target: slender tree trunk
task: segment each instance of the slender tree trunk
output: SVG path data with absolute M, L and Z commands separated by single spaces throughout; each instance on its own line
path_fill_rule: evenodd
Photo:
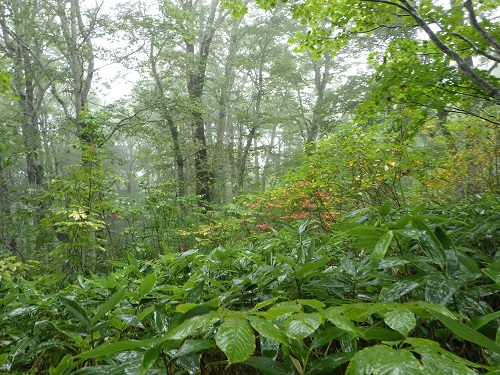
M 0 24 L 1 36 L 5 45 L 8 56 L 13 59 L 13 79 L 11 85 L 14 92 L 18 97 L 22 115 L 22 123 L 21 127 L 23 142 L 26 154 L 26 168 L 29 187 L 36 188 L 42 186 L 44 181 L 44 168 L 39 156 L 41 145 L 40 129 L 38 124 L 40 107 L 49 85 L 44 86 L 41 82 L 44 75 L 41 71 L 44 67 L 40 65 L 40 55 L 37 43 L 33 41 L 33 36 L 28 32 L 26 24 L 16 21 L 27 16 L 32 10 L 22 9 L 20 1 L 11 1 L 10 10 L 0 7 Z M 12 28 L 8 26 L 6 12 L 10 12 L 9 18 L 14 19 Z
M 228 48 L 228 53 L 224 67 L 224 75 L 221 81 L 219 104 L 219 110 L 217 119 L 216 138 L 216 146 L 214 152 L 214 162 L 215 166 L 214 181 L 215 185 L 212 194 L 214 200 L 220 203 L 224 203 L 227 199 L 226 185 L 227 175 L 229 171 L 228 166 L 228 160 L 229 156 L 232 151 L 227 149 L 226 145 L 226 134 L 228 130 L 228 114 L 229 102 L 234 83 L 235 77 L 233 61 L 236 55 L 239 39 L 239 28 L 243 18 L 241 17 L 234 21 L 230 34 L 230 38 Z M 226 158 L 225 152 L 226 149 L 229 153 Z
M 263 76 L 264 62 L 265 61 L 261 60 L 257 77 L 256 85 L 257 93 L 256 91 L 254 113 L 252 124 L 246 137 L 245 145 L 242 150 L 241 156 L 238 162 L 238 187 L 240 190 L 243 189 L 247 163 L 249 159 L 250 150 L 255 138 L 257 130 L 260 125 L 261 109 L 261 104 L 264 92 L 263 81 Z
M 196 148 L 195 159 L 196 194 L 201 198 L 199 204 L 207 209 L 212 200 L 211 191 L 213 184 L 213 174 L 209 164 L 208 153 L 205 130 L 205 122 L 203 110 L 203 96 L 206 76 L 207 62 L 213 37 L 215 32 L 215 28 L 214 23 L 217 10 L 219 4 L 218 0 L 212 0 L 209 15 L 203 29 L 200 30 L 201 38 L 197 50 L 195 48 L 195 44 L 189 40 L 185 40 L 186 51 L 191 61 L 188 67 L 187 76 L 187 91 L 192 104 L 191 117 L 193 132 L 193 140 Z M 192 0 L 188 0 L 184 5 L 184 10 L 192 10 L 193 6 Z

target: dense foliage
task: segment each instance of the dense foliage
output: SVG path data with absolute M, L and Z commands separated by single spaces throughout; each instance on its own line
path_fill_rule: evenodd
M 496 1 L 459 0 L 446 3 L 398 0 L 272 1 L 248 1 L 118 1 L 116 7 L 79 0 L 0 1 L 0 370 L 3 374 L 248 374 L 285 375 L 500 374 L 500 92 L 498 68 L 500 61 L 500 28 Z

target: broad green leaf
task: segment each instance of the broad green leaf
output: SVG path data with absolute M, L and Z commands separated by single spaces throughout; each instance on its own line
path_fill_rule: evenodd
M 129 266 L 132 271 L 133 272 L 140 276 L 140 273 L 138 263 L 135 257 L 131 252 L 127 253 L 127 258 L 129 262 Z
M 478 274 L 482 272 L 481 271 L 477 264 L 477 262 L 473 259 L 464 253 L 461 249 L 457 249 L 455 252 L 459 263 L 462 269 L 472 273 Z
M 419 354 L 421 363 L 422 363 L 426 373 L 431 374 L 438 374 L 445 373 L 451 375 L 474 375 L 478 373 L 467 366 L 479 367 L 479 366 L 441 348 L 439 344 L 431 340 L 415 338 L 410 338 L 404 341 L 412 346 L 410 350 Z
M 287 257 L 284 255 L 277 253 L 276 255 L 275 253 L 275 258 L 278 262 L 282 263 L 287 264 L 293 267 L 296 267 L 297 265 L 293 260 L 288 257 Z
M 76 302 L 65 297 L 59 296 L 59 298 L 61 301 L 75 317 L 78 320 L 89 328 L 91 323 L 89 318 L 85 311 Z
M 9 356 L 9 353 L 4 353 L 0 355 L 0 366 L 4 365 L 6 362 Z
M 192 374 L 199 374 L 202 372 L 200 364 L 201 360 L 202 354 L 201 352 L 193 352 L 176 358 L 174 361 L 175 362 L 175 366 L 184 369 L 187 373 Z
M 133 373 L 136 374 L 138 369 L 139 375 L 141 370 L 136 368 L 140 365 L 140 360 L 136 360 L 134 361 L 128 361 L 125 363 L 118 365 L 103 365 L 86 367 L 71 373 L 77 375 L 121 375 L 129 373 Z
M 140 370 L 140 374 L 145 374 L 156 362 L 163 348 L 163 343 L 158 343 L 160 344 L 153 345 L 152 347 L 148 348 L 144 354 L 143 359 Z
M 380 302 L 391 302 L 399 300 L 400 298 L 421 285 L 419 282 L 411 280 L 405 280 L 394 283 L 391 287 L 384 287 L 380 293 L 378 298 Z
M 347 362 L 351 360 L 355 353 L 334 353 L 315 360 L 312 362 L 306 375 L 326 375 L 331 374 L 334 369 Z
M 385 323 L 391 328 L 399 332 L 406 337 L 412 329 L 414 329 L 416 325 L 416 320 L 414 314 L 407 308 L 403 306 L 396 306 L 390 311 L 385 314 L 384 319 Z
M 291 314 L 302 311 L 302 306 L 294 301 L 285 301 L 287 302 L 282 302 L 274 305 L 268 310 L 264 312 L 258 312 L 258 314 L 266 318 L 271 320 L 282 317 L 291 315 Z
M 156 273 L 152 272 L 143 279 L 140 285 L 139 289 L 139 293 L 142 299 L 147 293 L 151 291 L 154 286 L 156 282 Z
M 385 216 L 389 214 L 391 209 L 391 202 L 392 201 L 388 200 L 379 208 L 379 213 L 381 216 Z
M 419 362 L 410 351 L 404 349 L 396 350 L 386 345 L 376 345 L 357 352 L 351 360 L 346 370 L 346 375 L 428 375 Z
M 405 337 L 400 333 L 391 329 L 379 327 L 372 327 L 363 328 L 359 336 L 366 340 L 392 341 L 401 341 Z
M 325 317 L 332 323 L 339 328 L 351 334 L 356 335 L 361 332 L 360 328 L 355 325 L 352 321 L 341 314 L 343 308 L 339 307 L 332 307 L 325 311 Z
M 459 337 L 467 341 L 474 343 L 490 350 L 500 355 L 500 346 L 496 343 L 482 334 L 458 321 L 448 317 L 435 311 L 431 311 L 435 318 L 439 320 L 449 329 Z
M 94 315 L 91 322 L 93 326 L 94 325 L 121 301 L 125 295 L 126 289 L 126 287 L 122 287 L 121 289 L 112 295 L 110 299 L 105 302 L 97 311 Z
M 421 231 L 419 239 L 419 243 L 422 249 L 427 256 L 434 260 L 438 263 L 442 265 L 444 264 L 446 259 L 445 254 L 443 247 L 441 243 L 431 229 L 422 221 L 414 217 L 412 221 L 415 227 Z
M 471 323 L 473 323 L 471 328 L 476 330 L 487 324 L 491 321 L 500 318 L 500 311 L 498 311 L 493 313 L 481 316 L 471 318 Z
M 127 323 L 132 326 L 140 328 L 144 328 L 144 326 L 138 318 L 137 316 L 130 314 L 125 314 L 121 315 L 116 315 L 116 319 L 117 318 Z
M 251 315 L 248 319 L 253 328 L 261 335 L 288 346 L 288 339 L 285 333 L 279 328 L 274 324 L 271 321 L 252 316 Z
M 439 304 L 445 306 L 450 302 L 454 295 L 457 289 L 450 280 L 444 279 L 429 279 L 426 286 L 425 293 L 425 300 L 430 303 L 435 304 Z
M 307 263 L 296 271 L 296 276 L 299 277 L 303 277 L 313 272 L 314 272 L 328 264 L 330 260 L 327 258 L 323 258 L 314 262 Z
M 253 309 L 255 310 L 259 310 L 270 305 L 274 303 L 279 299 L 282 297 L 273 297 L 273 298 L 266 300 L 256 304 Z
M 172 326 L 178 325 L 186 320 L 196 316 L 203 315 L 216 310 L 220 307 L 220 299 L 216 299 L 212 300 L 189 309 L 183 314 L 179 314 L 172 319 Z M 191 306 L 191 304 L 188 305 Z M 188 304 L 183 304 L 186 305 Z
M 295 370 L 288 368 L 282 363 L 276 361 L 269 358 L 263 357 L 251 357 L 242 363 L 253 367 L 265 375 L 295 375 Z
M 500 286 L 500 272 L 498 269 L 494 269 L 491 264 L 488 268 L 482 269 L 483 273 L 489 277 L 499 286 Z
M 215 340 L 193 340 L 187 339 L 182 345 L 176 353 L 170 359 L 174 359 L 191 353 L 198 352 L 215 347 L 216 345 Z
M 285 323 L 286 331 L 288 336 L 296 340 L 301 341 L 306 337 L 311 335 L 315 331 L 318 329 L 322 322 L 322 317 L 317 313 L 300 313 L 292 315 Z
M 261 356 L 269 358 L 276 360 L 276 359 L 280 353 L 280 349 L 281 345 L 280 343 L 267 337 L 263 335 L 259 335 L 258 337 L 259 341 L 259 347 Z
M 391 243 L 394 236 L 393 231 L 389 231 L 383 235 L 379 240 L 376 245 L 371 255 L 370 259 L 372 264 L 375 264 L 382 259 L 383 259 Z
M 52 375 L 59 375 L 63 374 L 69 369 L 74 367 L 78 365 L 78 363 L 82 362 L 84 360 L 77 361 L 76 358 L 71 355 L 67 354 L 60 360 L 56 368 L 50 366 L 49 370 L 49 374 Z
M 200 297 L 202 294 L 205 287 L 205 281 L 203 280 L 199 282 L 198 282 L 193 286 L 188 289 L 189 291 L 186 293 L 182 302 L 185 303 L 195 303 L 199 301 Z
M 325 306 L 326 305 L 322 302 L 317 300 L 309 299 L 298 299 L 297 302 L 304 306 L 308 306 L 314 308 L 315 310 L 322 311 Z
M 103 344 L 95 348 L 85 352 L 78 354 L 75 358 L 81 359 L 85 360 L 86 359 L 98 358 L 119 352 L 126 351 L 139 348 L 144 345 L 141 341 L 127 340 L 128 341 L 108 342 Z
M 205 315 L 201 315 L 195 316 L 185 321 L 179 325 L 173 328 L 169 329 L 165 335 L 163 336 L 162 341 L 171 340 L 182 340 L 189 336 L 195 335 L 198 331 L 206 326 L 217 322 L 220 318 L 207 314 Z
M 256 346 L 254 333 L 252 328 L 248 321 L 244 319 L 229 318 L 220 325 L 215 335 L 215 340 L 218 346 L 226 355 L 230 363 L 236 363 L 245 361 L 254 353 Z
M 9 319 L 18 317 L 26 314 L 30 314 L 38 310 L 38 307 L 34 306 L 30 306 L 26 307 L 16 308 L 4 316 L 0 317 L 3 319 Z
M 327 327 L 317 331 L 312 337 L 312 341 L 310 347 L 311 349 L 315 349 L 325 345 L 329 344 L 345 333 L 346 332 L 338 327 Z

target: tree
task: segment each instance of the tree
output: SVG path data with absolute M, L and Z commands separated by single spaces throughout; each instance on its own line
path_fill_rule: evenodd
M 57 0 L 55 12 L 59 20 L 59 31 L 56 47 L 63 57 L 63 61 L 69 68 L 54 78 L 55 82 L 52 85 L 52 93 L 60 104 L 66 116 L 75 126 L 75 132 L 82 146 L 100 146 L 91 129 L 87 129 L 87 125 L 83 118 L 85 112 L 89 111 L 89 94 L 91 90 L 95 72 L 95 52 L 92 40 L 97 31 L 99 6 L 86 13 L 85 18 L 81 8 L 80 0 Z
M 500 100 L 500 84 L 491 69 L 500 62 L 499 26 L 495 14 L 499 7 L 496 1 L 476 2 L 472 0 L 466 0 L 449 5 L 427 1 L 422 2 L 373 0 L 368 1 L 342 0 L 325 3 L 307 0 L 303 3 L 293 2 L 292 12 L 293 17 L 308 24 L 310 28 L 306 33 L 296 36 L 302 47 L 313 50 L 317 57 L 325 51 L 335 52 L 348 43 L 352 36 L 361 33 L 373 33 L 385 28 L 405 30 L 419 28 L 428 38 L 418 35 L 412 39 L 403 37 L 395 38 L 389 45 L 384 55 L 374 62 L 381 77 L 387 77 L 388 82 L 384 89 L 391 83 L 391 100 L 403 96 L 406 102 L 413 102 L 417 105 L 429 105 L 437 109 L 474 115 L 495 123 L 500 123 L 498 116 L 471 104 L 471 98 L 484 104 L 497 105 Z M 274 1 L 261 1 L 261 5 L 268 8 L 276 5 Z M 398 68 L 398 74 L 390 74 L 395 72 L 393 68 Z M 480 62 L 477 66 L 472 65 L 474 61 Z
M 45 55 L 44 50 L 46 43 L 39 34 L 53 21 L 50 17 L 40 17 L 39 13 L 44 11 L 37 2 L 29 1 L 12 1 L 0 5 L 0 25 L 1 39 L 7 51 L 7 55 L 12 62 L 11 67 L 12 76 L 11 85 L 12 90 L 17 97 L 22 116 L 21 129 L 26 154 L 27 176 L 29 186 L 35 188 L 43 185 L 44 179 L 43 161 L 41 156 L 40 117 L 40 112 L 46 93 L 52 82 L 51 78 L 46 73 L 51 62 Z M 22 22 L 26 19 L 33 19 L 32 23 Z

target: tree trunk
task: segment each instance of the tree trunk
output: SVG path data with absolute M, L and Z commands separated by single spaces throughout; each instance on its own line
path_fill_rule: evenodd
M 212 200 L 211 193 L 211 189 L 213 185 L 213 174 L 209 165 L 207 144 L 205 130 L 205 122 L 202 102 L 206 76 L 207 62 L 213 37 L 215 32 L 215 28 L 214 24 L 216 12 L 219 4 L 218 0 L 212 0 L 209 15 L 203 29 L 200 30 L 201 38 L 197 50 L 195 50 L 195 44 L 190 40 L 185 40 L 186 51 L 191 61 L 188 66 L 187 77 L 187 91 L 192 104 L 191 115 L 191 122 L 193 130 L 193 140 L 196 148 L 195 155 L 196 194 L 200 197 L 199 205 L 208 209 Z M 192 0 L 188 0 L 184 5 L 184 10 L 192 10 L 193 6 Z

